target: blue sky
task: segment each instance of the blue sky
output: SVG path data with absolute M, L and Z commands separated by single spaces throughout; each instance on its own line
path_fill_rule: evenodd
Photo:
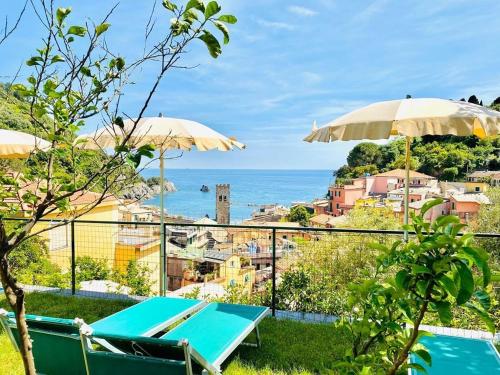
M 500 95 L 500 44 L 499 1 L 424 0 L 414 1 L 383 0 L 363 1 L 318 0 L 312 1 L 234 0 L 221 2 L 225 13 L 233 13 L 239 18 L 238 24 L 231 27 L 231 41 L 219 59 L 213 60 L 200 43 L 193 45 L 184 63 L 200 65 L 194 70 L 177 70 L 165 79 L 147 114 L 191 119 L 206 124 L 227 135 L 235 136 L 249 147 L 244 152 L 192 152 L 168 163 L 174 168 L 334 169 L 344 164 L 347 152 L 355 143 L 310 144 L 302 141 L 315 119 L 321 125 L 348 111 L 375 101 L 402 98 L 407 94 L 417 97 L 460 98 L 475 94 L 488 103 Z M 142 37 L 152 1 L 122 0 L 111 20 L 112 26 L 108 40 L 110 48 L 131 59 L 142 51 Z M 31 12 L 22 20 L 21 27 L 0 49 L 0 80 L 8 81 L 32 50 L 40 45 L 41 30 Z M 128 113 L 134 113 L 147 91 L 146 81 L 154 76 L 154 71 L 147 67 L 135 77 L 136 84 L 127 89 L 123 98 L 123 109 Z M 85 18 L 98 19 L 116 2 L 105 0 L 59 2 L 73 7 L 73 23 Z M 20 5 L 10 0 L 7 6 L 3 5 L 0 15 L 13 14 Z M 167 28 L 169 16 L 160 19 Z M 21 78 L 28 72 L 24 68 Z

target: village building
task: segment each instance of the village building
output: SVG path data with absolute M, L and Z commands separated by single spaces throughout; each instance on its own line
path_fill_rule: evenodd
M 328 194 L 329 204 L 329 214 L 336 216 L 340 216 L 345 214 L 355 206 L 357 201 L 361 199 L 367 199 L 375 197 L 385 198 L 391 193 L 393 197 L 397 196 L 400 189 L 404 188 L 405 174 L 405 170 L 401 169 L 397 169 L 374 175 L 367 175 L 354 179 L 350 184 L 338 185 L 338 184 L 330 186 Z M 410 170 L 410 188 L 416 189 L 425 187 L 430 188 L 437 188 L 437 178 Z M 421 195 L 419 196 L 415 195 L 414 200 L 423 199 Z M 369 205 L 374 205 L 372 201 Z

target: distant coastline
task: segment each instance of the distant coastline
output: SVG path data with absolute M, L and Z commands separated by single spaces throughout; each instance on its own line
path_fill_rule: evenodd
M 331 170 L 235 169 L 171 169 L 165 171 L 165 177 L 174 183 L 177 188 L 176 192 L 166 194 L 166 207 L 169 214 L 182 216 L 188 218 L 197 219 L 207 215 L 211 218 L 215 218 L 215 185 L 219 183 L 227 183 L 231 185 L 231 223 L 238 223 L 250 217 L 252 212 L 260 205 L 267 204 L 277 204 L 288 206 L 297 201 L 310 201 L 315 198 L 325 197 L 328 187 L 334 180 Z M 159 175 L 159 169 L 151 168 L 143 171 L 142 175 L 146 178 Z M 145 204 L 159 206 L 159 195 L 144 202 Z M 210 192 L 206 193 L 199 191 L 202 185 L 209 186 Z

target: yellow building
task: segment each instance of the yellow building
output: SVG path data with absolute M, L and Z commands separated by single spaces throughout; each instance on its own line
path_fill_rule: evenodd
M 114 264 L 115 248 L 116 240 L 119 228 L 117 224 L 109 223 L 104 224 L 74 223 L 74 232 L 75 236 L 74 240 L 76 257 L 89 256 L 95 259 L 106 260 L 111 268 Z M 53 227 L 53 229 L 47 230 L 40 235 L 47 240 L 50 260 L 65 269 L 70 268 L 71 252 L 71 224 L 59 225 L 61 221 L 69 217 L 69 214 L 63 214 L 57 211 L 43 217 L 51 221 L 44 221 L 37 224 L 34 228 L 33 232 L 46 228 Z M 108 197 L 102 201 L 99 205 L 88 212 L 79 217 L 78 221 L 98 221 L 115 222 L 119 219 L 118 214 L 119 201 L 113 197 Z M 100 196 L 98 193 L 86 192 L 74 197 L 71 201 L 72 211 L 77 214 L 87 210 Z
M 500 181 L 500 171 L 476 171 L 466 176 L 465 189 L 465 193 L 482 193 L 486 192 L 489 186 L 498 186 L 498 182 Z

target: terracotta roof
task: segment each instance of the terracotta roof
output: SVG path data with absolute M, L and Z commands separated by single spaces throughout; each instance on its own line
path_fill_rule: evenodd
M 389 171 L 382 173 L 380 173 L 373 176 L 388 177 L 393 177 L 400 178 L 404 179 L 406 173 L 404 169 L 396 169 Z M 410 171 L 410 178 L 421 178 L 434 179 L 436 178 L 416 171 Z
M 455 194 L 450 197 L 458 202 L 468 202 L 482 204 L 489 204 L 491 203 L 488 197 L 482 193 L 468 193 L 464 194 Z

